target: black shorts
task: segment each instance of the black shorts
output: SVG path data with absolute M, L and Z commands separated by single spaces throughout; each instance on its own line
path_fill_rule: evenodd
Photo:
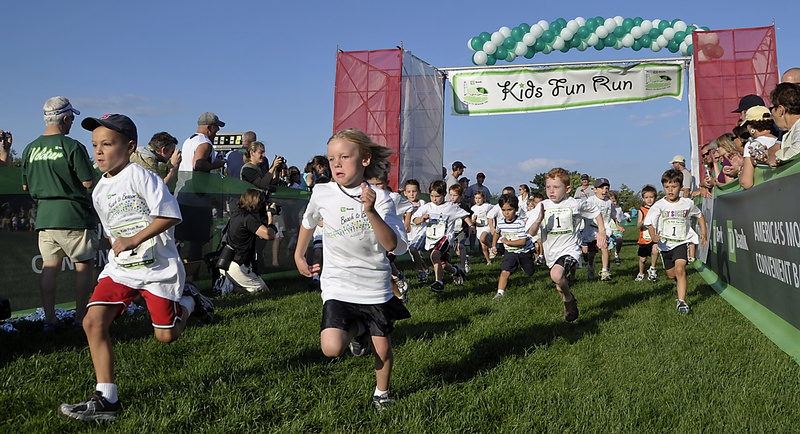
M 675 247 L 671 250 L 665 251 L 661 251 L 661 255 L 665 270 L 673 269 L 676 261 L 680 259 L 687 261 L 688 255 L 688 242 Z
M 652 242 L 651 243 L 645 244 L 639 244 L 638 250 L 637 252 L 639 257 L 645 257 L 643 258 L 649 257 L 651 256 L 653 247 L 656 244 Z
M 598 252 L 599 250 L 597 244 L 597 240 L 592 240 L 586 244 L 587 250 L 589 252 Z
M 535 269 L 535 265 L 532 251 L 522 253 L 508 252 L 503 256 L 501 269 L 512 274 L 519 268 L 523 270 L 527 276 L 533 276 Z
M 332 328 L 348 331 L 360 319 L 368 328 L 371 336 L 388 336 L 393 330 L 395 321 L 408 318 L 411 316 L 403 303 L 397 298 L 393 296 L 390 300 L 382 304 L 370 305 L 365 305 L 333 300 L 326 301 L 323 306 L 323 313 L 321 325 L 321 330 Z
M 561 265 L 564 269 L 564 275 L 569 273 L 578 266 L 578 261 L 573 258 L 572 256 L 568 255 L 564 255 L 557 259 L 554 265 Z
M 450 257 L 449 251 L 450 249 L 450 244 L 446 237 L 441 238 L 430 250 L 430 252 L 439 251 L 441 254 L 440 262 L 445 263 L 449 261 Z

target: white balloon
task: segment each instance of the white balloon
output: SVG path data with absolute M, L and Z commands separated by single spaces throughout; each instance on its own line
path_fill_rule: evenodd
M 656 19 L 652 21 L 652 24 L 654 28 L 658 28 L 660 23 L 663 20 L 657 19 Z
M 474 63 L 477 65 L 483 65 L 487 63 L 488 57 L 486 53 L 482 51 L 478 51 L 474 53 L 472 58 Z
M 470 50 L 474 52 L 477 51 L 472 47 L 471 40 L 472 42 L 472 38 L 471 38 L 467 40 L 467 45 Z
M 502 45 L 505 39 L 505 38 L 499 31 L 497 32 L 492 33 L 491 38 L 491 42 L 495 44 L 497 46 Z
M 571 30 L 574 34 L 577 31 L 580 26 L 577 22 L 576 20 L 571 20 L 567 22 L 566 28 Z
M 483 51 L 487 54 L 491 55 L 495 53 L 498 46 L 491 41 L 488 41 L 484 43 L 483 47 Z
M 528 49 L 528 45 L 527 45 L 523 42 L 517 42 L 514 52 L 517 56 L 523 56 L 527 53 Z
M 687 45 L 691 45 L 693 43 L 692 34 L 688 34 L 684 39 L 684 41 Z
M 559 36 L 557 37 L 556 37 L 552 44 L 552 48 L 555 50 L 559 50 L 563 48 L 565 44 L 565 43 L 564 39 Z
M 610 32 L 603 26 L 599 26 L 595 31 L 596 36 L 600 38 L 604 38 L 607 37 Z
M 698 50 L 697 53 L 697 60 L 700 61 L 707 61 L 711 59 L 705 54 L 705 53 L 703 50 Z
M 686 31 L 687 27 L 687 25 L 684 21 L 680 20 L 674 24 L 673 29 L 676 31 Z
M 662 34 L 667 40 L 671 40 L 673 39 L 676 32 L 674 28 L 669 27 L 664 30 Z
M 599 41 L 599 37 L 597 34 L 593 33 L 594 34 L 591 34 L 589 38 L 585 41 L 588 45 L 592 46 L 596 45 Z
M 656 41 L 661 48 L 662 46 L 662 48 L 667 46 L 669 42 L 666 37 L 662 34 L 656 40 Z
M 498 31 L 505 37 L 510 37 L 511 35 L 511 29 L 505 26 L 502 26 Z
M 632 35 L 635 39 L 639 39 L 644 33 L 641 27 L 637 26 L 633 26 L 635 27 L 631 28 L 630 35 Z
M 616 21 L 612 18 L 607 18 L 609 19 L 606 19 L 603 26 L 608 32 L 612 32 L 617 26 L 617 25 Z
M 548 30 L 549 28 L 549 22 L 545 20 L 540 20 L 537 24 L 544 30 Z
M 644 34 L 649 33 L 649 32 L 653 27 L 653 25 L 651 21 L 649 20 L 643 20 L 643 21 L 640 25 L 641 28 Z
M 578 24 L 579 26 L 583 26 L 587 23 L 586 22 L 585 18 L 581 17 L 576 17 L 575 20 Z
M 523 37 L 522 42 L 527 46 L 531 46 L 535 45 L 537 38 L 530 33 L 526 33 Z
M 651 46 L 652 47 L 650 47 L 652 51 L 656 52 L 660 51 L 662 47 L 659 45 L 657 41 L 652 41 Z
M 685 56 L 686 55 L 688 54 L 688 45 L 686 42 L 682 42 L 680 43 L 680 47 L 679 49 L 681 54 Z
M 539 24 L 535 24 L 531 26 L 530 33 L 532 35 L 537 39 L 541 36 L 544 31 L 544 30 Z
M 635 38 L 630 34 L 626 34 L 622 39 L 621 41 L 623 46 L 627 48 L 630 48 L 633 44 L 635 40 Z
M 613 18 L 617 25 L 617 26 L 621 26 L 623 24 L 624 20 L 625 19 L 621 16 L 616 16 Z
M 621 50 L 619 49 L 623 48 L 623 43 L 618 39 L 615 43 L 614 48 L 617 50 Z
M 560 36 L 563 40 L 568 41 L 572 39 L 574 35 L 574 31 L 568 28 L 561 29 Z

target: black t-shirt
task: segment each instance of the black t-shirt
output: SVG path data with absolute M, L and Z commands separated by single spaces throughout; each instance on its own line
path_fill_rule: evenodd
M 239 209 L 230 217 L 227 239 L 228 243 L 235 249 L 234 261 L 241 265 L 252 264 L 255 258 L 255 245 L 257 238 L 256 232 L 262 224 L 258 215 Z

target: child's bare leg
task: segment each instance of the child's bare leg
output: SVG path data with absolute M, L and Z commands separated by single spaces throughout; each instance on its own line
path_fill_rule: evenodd
M 409 250 L 412 260 L 417 266 L 418 270 L 425 271 L 427 271 L 427 267 L 425 266 L 424 261 L 419 252 L 418 249 L 411 247 Z
M 607 247 L 606 247 L 602 249 L 601 250 L 601 260 L 603 269 L 607 270 L 609 269 L 610 255 L 609 251 Z
M 277 237 L 277 236 L 273 239 L 272 244 L 272 265 L 276 267 L 280 266 L 279 265 L 279 251 L 280 245 L 283 239 L 283 237 Z
M 154 334 L 157 340 L 164 343 L 171 343 L 178 339 L 186 327 L 190 313 L 185 306 L 181 306 L 181 320 L 176 323 L 174 327 L 165 329 L 163 328 L 154 328 Z
M 356 324 L 346 331 L 344 330 L 333 328 L 329 328 L 323 329 L 320 333 L 320 338 L 321 348 L 324 354 L 328 357 L 338 357 L 342 355 L 358 332 L 358 325 Z
M 656 268 L 658 255 L 659 253 L 657 246 L 654 243 L 652 247 L 651 258 L 651 266 L 652 268 Z
M 460 242 L 457 242 L 456 247 L 456 252 L 459 257 L 460 265 L 461 265 L 461 269 L 465 269 L 466 259 L 466 248 L 464 244 Z
M 552 280 L 556 285 L 558 291 L 562 298 L 563 302 L 571 301 L 574 297 L 571 292 L 565 271 L 563 266 L 557 264 L 552 267 L 550 271 L 550 276 Z
M 374 367 L 376 375 L 376 386 L 378 390 L 385 391 L 389 390 L 391 372 L 393 363 L 393 353 L 389 336 L 372 336 L 372 343 L 374 351 Z
M 644 257 L 639 257 L 639 270 L 638 274 L 640 275 L 644 275 L 646 259 L 648 258 Z
M 442 271 L 441 256 L 442 256 L 441 252 L 437 250 L 431 251 L 430 259 L 434 270 L 435 280 L 438 281 L 442 281 L 441 276 Z
M 687 289 L 688 284 L 686 276 L 686 261 L 682 259 L 675 260 L 675 266 L 671 269 L 673 276 L 669 277 L 676 279 L 677 295 L 679 300 L 685 300 Z
M 489 243 L 489 234 L 490 233 L 486 232 L 482 234 L 481 233 L 480 241 L 482 250 L 487 263 L 490 263 L 491 261 L 489 249 L 490 248 Z
M 500 275 L 498 283 L 498 290 L 505 290 L 507 286 L 509 278 L 511 274 L 509 271 L 503 270 Z
M 83 321 L 83 326 L 88 342 L 93 364 L 95 369 L 97 383 L 115 383 L 114 366 L 114 360 L 113 343 L 110 336 L 109 328 L 119 311 L 119 306 L 94 305 L 88 309 Z

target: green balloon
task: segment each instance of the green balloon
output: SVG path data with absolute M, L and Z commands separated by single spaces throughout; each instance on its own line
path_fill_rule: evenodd
M 640 17 L 636 17 L 633 19 L 635 27 L 636 26 L 640 26 L 644 20 Z
M 673 39 L 678 40 L 680 44 L 680 42 L 684 41 L 685 37 L 686 37 L 687 33 L 683 31 L 676 31 Z
M 687 47 L 687 54 L 690 55 L 693 53 L 693 44 L 689 44 Z
M 505 59 L 508 53 L 508 51 L 505 47 L 501 45 L 502 46 L 497 46 L 496 52 L 494 54 L 495 58 L 498 59 Z
M 482 49 L 484 42 L 479 36 L 477 37 L 473 37 L 470 41 L 470 46 L 476 51 L 482 50 Z
M 586 27 L 588 26 L 580 26 L 576 33 L 579 39 L 584 40 L 590 37 L 592 32 Z
M 601 38 L 598 43 L 594 45 L 594 47 L 597 51 L 601 51 L 605 46 L 604 42 Z
M 617 26 L 614 30 L 613 33 L 616 38 L 621 38 L 625 36 L 628 32 L 625 28 L 621 26 Z
M 568 23 L 566 19 L 562 18 L 558 18 L 557 21 L 560 23 L 562 30 L 565 26 L 566 28 L 567 23 Z
M 671 40 L 670 40 L 667 46 L 668 50 L 673 53 L 675 53 L 679 51 L 680 44 L 677 39 L 673 39 Z
M 555 35 L 554 30 L 550 29 L 544 31 L 541 36 L 540 39 L 544 41 L 546 43 L 551 43 L 555 40 Z
M 601 16 L 594 17 L 598 27 L 604 24 L 606 19 Z
M 566 44 L 566 42 L 563 47 L 560 50 L 560 51 L 565 53 L 569 51 L 572 48 L 570 44 Z
M 535 51 L 542 52 L 544 49 L 546 45 L 544 41 L 541 38 L 537 40 L 533 47 Z
M 649 35 L 651 39 L 656 39 L 660 36 L 662 32 L 658 29 L 656 28 L 654 28 L 650 30 Z
M 525 33 L 523 30 L 518 27 L 516 27 L 512 29 L 511 33 L 511 37 L 517 42 L 521 41 Z
M 646 34 L 640 38 L 636 41 L 640 42 L 643 48 L 648 48 L 650 47 L 652 43 L 652 39 Z
M 491 40 L 491 34 L 488 32 L 482 32 L 479 36 L 479 37 L 483 43 L 487 42 Z
M 509 51 L 506 56 L 505 60 L 508 62 L 512 62 L 515 58 L 515 54 Z
M 553 31 L 556 35 L 560 33 L 564 26 L 563 26 L 559 23 L 561 22 L 555 21 L 550 24 L 549 30 Z
M 525 58 L 530 59 L 534 57 L 535 51 L 533 47 L 528 47 L 528 49 L 525 55 L 524 56 Z
M 659 31 L 663 33 L 663 32 L 666 28 L 671 27 L 670 22 L 666 20 L 662 20 L 659 22 L 658 29 Z
M 524 22 L 517 26 L 525 33 L 531 32 L 530 31 L 531 26 L 528 24 Z
M 670 26 L 673 27 L 675 26 L 677 22 L 681 21 L 683 21 L 677 18 L 673 20 L 672 21 Z
M 585 28 L 586 27 L 590 32 L 594 32 L 598 26 L 598 24 L 595 19 L 596 18 L 590 18 L 586 20 Z
M 575 37 L 566 43 L 565 44 L 565 45 L 569 45 L 573 48 L 576 48 L 580 46 L 582 42 L 583 41 L 579 38 L 575 38 Z
M 623 21 L 622 26 L 625 30 L 626 32 L 630 32 L 630 31 L 634 26 L 634 20 L 630 18 L 625 18 Z
M 514 38 L 510 37 L 506 37 L 502 45 L 508 50 L 513 50 L 516 45 L 516 41 Z
M 639 40 L 635 40 L 631 48 L 635 51 L 638 51 L 642 49 L 642 44 Z
M 710 28 L 706 26 L 703 26 L 699 28 L 703 31 L 710 31 Z
M 495 65 L 496 63 L 496 59 L 494 55 L 487 55 L 487 60 L 486 64 L 489 65 Z
M 613 34 L 609 34 L 604 40 L 604 45 L 607 47 L 612 47 L 616 44 L 617 40 L 616 36 Z

